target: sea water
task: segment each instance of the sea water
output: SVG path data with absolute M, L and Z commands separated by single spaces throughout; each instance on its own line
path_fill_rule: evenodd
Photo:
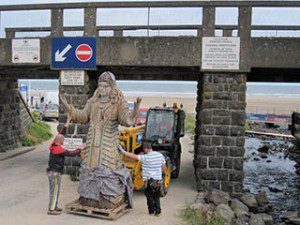
M 172 97 L 192 97 L 196 96 L 197 86 L 197 82 L 193 81 L 125 81 L 121 80 L 117 82 L 118 87 L 123 91 L 125 95 L 157 96 Z M 266 96 L 287 97 L 291 97 L 300 98 L 300 83 L 261 83 L 247 82 L 247 96 Z M 27 84 L 29 86 L 29 90 L 37 90 L 45 92 L 58 92 L 58 88 L 59 84 L 58 80 L 19 80 L 19 83 Z

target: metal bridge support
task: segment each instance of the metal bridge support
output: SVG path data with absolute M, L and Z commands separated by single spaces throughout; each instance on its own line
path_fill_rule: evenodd
M 195 151 L 194 162 L 195 172 L 197 184 L 197 188 L 199 191 L 215 189 L 219 189 L 231 193 L 238 193 L 242 192 L 243 184 L 243 167 L 244 145 L 244 131 L 243 127 L 245 122 L 246 74 L 217 73 L 204 73 L 198 81 L 198 91 L 196 111 Z
M 18 84 L 16 78 L 5 78 L 1 77 L 0 94 L 0 152 L 12 149 L 20 146 L 21 142 L 20 143 L 21 128 L 20 130 L 21 125 L 20 114 L 20 102 L 18 90 Z

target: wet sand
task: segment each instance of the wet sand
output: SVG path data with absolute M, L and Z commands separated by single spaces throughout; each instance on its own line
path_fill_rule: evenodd
M 300 112 L 300 98 L 291 98 L 263 96 L 257 97 L 247 96 L 246 103 L 247 101 L 247 113 L 260 113 L 264 114 L 268 113 L 271 114 L 286 115 L 290 115 L 294 111 Z M 196 96 L 194 97 L 170 97 L 156 96 L 152 97 L 146 96 L 142 96 L 142 107 L 148 107 L 152 106 L 161 105 L 165 102 L 169 105 L 173 105 L 173 102 L 177 102 L 178 104 L 183 103 L 185 109 L 187 113 L 195 113 L 196 100 Z M 131 96 L 126 96 L 127 101 L 134 101 L 137 96 Z

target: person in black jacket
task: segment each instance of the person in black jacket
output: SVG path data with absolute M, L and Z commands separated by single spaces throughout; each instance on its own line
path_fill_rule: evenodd
M 58 206 L 58 201 L 60 189 L 61 179 L 61 174 L 63 170 L 64 166 L 64 162 L 65 156 L 74 156 L 79 155 L 81 151 L 85 148 L 85 144 L 81 149 L 77 149 L 73 151 L 69 151 L 63 148 L 62 146 L 64 142 L 64 137 L 62 134 L 58 134 L 55 138 L 53 142 L 51 144 L 49 148 L 50 152 L 48 166 L 47 170 L 47 174 L 49 182 L 50 195 L 48 211 L 47 214 L 50 215 L 57 215 L 61 214 L 62 208 L 61 210 Z

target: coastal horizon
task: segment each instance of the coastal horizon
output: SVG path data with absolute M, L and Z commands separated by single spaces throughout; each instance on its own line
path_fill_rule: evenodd
M 158 81 L 154 80 L 148 81 L 126 80 L 120 80 L 116 82 L 119 89 L 120 88 L 128 101 L 134 101 L 136 97 L 143 97 L 142 106 L 145 107 L 149 107 L 163 104 L 165 102 L 169 105 L 173 104 L 173 102 L 182 103 L 187 113 L 195 113 L 196 101 L 196 97 L 197 81 Z M 247 85 L 246 99 L 247 107 L 246 109 L 247 113 L 274 114 L 285 115 L 289 115 L 294 111 L 300 112 L 300 84 L 294 83 L 256 83 L 248 82 Z M 58 89 L 59 85 L 58 80 L 19 80 L 19 86 L 22 85 L 27 84 L 30 95 L 44 94 L 48 92 L 48 99 L 54 102 L 58 102 Z M 268 86 L 267 93 L 265 86 Z

